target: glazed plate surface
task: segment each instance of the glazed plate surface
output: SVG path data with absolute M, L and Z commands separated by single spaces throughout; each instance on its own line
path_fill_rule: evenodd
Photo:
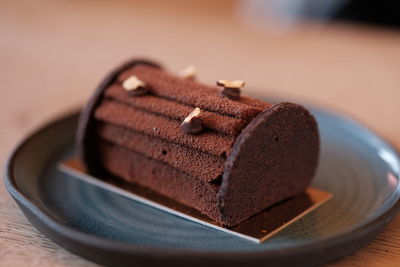
M 262 211 L 241 223 L 233 227 L 225 227 L 218 224 L 208 217 L 196 210 L 146 188 L 126 182 L 117 177 L 106 175 L 95 177 L 86 171 L 79 158 L 75 157 L 59 163 L 59 170 L 65 172 L 71 176 L 133 200 L 175 215 L 239 237 L 258 243 L 264 242 L 290 225 L 308 214 L 328 201 L 333 196 L 329 192 L 323 191 L 309 186 L 303 193 L 276 204 Z
M 318 121 L 321 138 L 321 156 L 316 177 L 313 186 L 332 193 L 332 199 L 274 236 L 267 242 L 259 244 L 236 237 L 131 200 L 74 178 L 58 170 L 56 164 L 74 153 L 74 133 L 78 117 L 77 113 L 56 120 L 28 137 L 17 147 L 8 162 L 5 178 L 7 188 L 32 224 L 58 244 L 82 256 L 97 262 L 110 265 L 124 265 L 128 264 L 190 266 L 220 265 L 241 266 L 265 266 L 265 264 L 290 266 L 319 264 L 342 256 L 358 248 L 374 238 L 399 210 L 400 187 L 399 182 L 400 162 L 398 154 L 391 146 L 365 127 L 347 118 L 320 109 L 310 108 Z

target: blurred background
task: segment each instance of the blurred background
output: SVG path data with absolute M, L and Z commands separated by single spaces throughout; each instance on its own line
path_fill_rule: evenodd
M 16 142 L 30 131 L 50 119 L 82 105 L 92 93 L 95 87 L 109 70 L 128 58 L 142 55 L 162 62 L 171 72 L 177 72 L 191 63 L 197 67 L 199 80 L 213 85 L 216 79 L 241 79 L 246 81 L 245 93 L 257 96 L 277 97 L 336 110 L 360 119 L 400 147 L 400 107 L 400 37 L 399 28 L 400 12 L 395 1 L 325 0 L 260 0 L 236 1 L 132 0 L 109 1 L 101 0 L 40 0 L 32 1 L 0 0 L 0 122 L 0 159 L 2 163 Z M 18 212 L 0 185 L 0 224 L 12 226 L 18 225 L 25 231 L 4 231 L 9 247 L 0 249 L 3 262 L 34 262 L 58 263 L 67 261 L 72 265 L 80 260 L 57 247 L 33 229 Z M 375 254 L 375 261 L 399 258 L 393 247 L 388 246 L 383 255 Z M 374 253 L 360 252 L 354 257 L 366 259 L 374 257 Z M 24 241 L 29 245 L 29 252 L 24 251 Z
M 130 57 L 145 56 L 159 60 L 172 71 L 178 71 L 190 63 L 197 66 L 200 81 L 212 83 L 217 79 L 244 79 L 247 83 L 246 91 L 250 94 L 264 94 L 336 108 L 357 117 L 379 129 L 391 139 L 400 139 L 400 133 L 392 130 L 390 126 L 400 119 L 396 99 L 400 78 L 400 36 L 398 30 L 400 15 L 392 1 L 382 1 L 332 0 L 328 1 L 308 0 L 186 1 L 182 0 L 162 1 L 140 1 L 136 0 L 114 1 L 89 0 L 29 1 L 1 1 L 0 2 L 0 70 L 2 111 L 0 117 L 7 127 L 23 133 L 25 129 L 85 102 L 100 79 L 114 66 Z

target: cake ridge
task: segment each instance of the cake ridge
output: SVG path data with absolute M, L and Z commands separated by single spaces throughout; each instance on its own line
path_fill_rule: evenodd
M 203 179 L 200 177 L 192 174 L 180 168 L 178 168 L 164 161 L 147 155 L 139 151 L 135 150 L 133 150 L 124 146 L 118 144 L 112 141 L 100 137 L 98 140 L 100 142 L 104 142 L 119 148 L 122 149 L 126 150 L 127 152 L 134 153 L 141 156 L 142 157 L 152 161 L 158 162 L 158 163 L 169 167 L 170 168 L 175 170 L 185 175 L 209 185 L 218 187 L 218 191 L 220 186 L 221 185 L 222 179 L 217 178 L 221 178 L 222 170 L 214 179 L 210 180 Z
M 199 151 L 191 148 L 176 144 L 135 131 L 125 129 L 122 127 L 102 122 L 98 122 L 96 126 L 96 130 L 100 139 L 110 142 L 135 152 L 140 153 L 146 156 L 163 162 L 192 176 L 208 182 L 213 182 L 222 174 L 224 166 L 224 159 L 220 157 L 204 152 Z M 196 161 L 196 165 L 192 163 Z
M 137 109 L 131 107 L 127 107 L 114 101 L 103 100 L 101 104 L 97 108 L 94 113 L 94 117 L 98 120 L 118 125 L 154 136 L 170 142 L 188 146 L 194 149 L 212 154 L 217 156 L 228 155 L 235 138 L 231 136 L 223 135 L 217 132 L 207 131 L 199 135 L 188 135 L 182 132 L 179 128 L 180 123 L 178 121 Z M 151 121 L 147 119 L 151 117 Z
M 113 84 L 105 90 L 105 98 L 112 99 L 130 106 L 169 118 L 182 121 L 195 107 L 159 96 L 150 93 L 147 95 L 139 97 L 127 97 L 121 85 L 117 84 Z M 249 121 L 213 111 L 202 109 L 202 113 L 201 117 L 203 122 L 204 127 L 217 132 L 228 135 L 237 136 Z M 150 101 L 153 103 L 148 103 Z
M 115 175 L 129 182 L 135 182 L 142 186 L 146 187 L 170 198 L 180 198 L 180 202 L 191 207 L 194 202 L 197 209 L 219 223 L 223 222 L 217 218 L 220 218 L 219 210 L 215 204 L 217 201 L 216 197 L 219 187 L 195 178 L 154 159 L 144 157 L 143 155 L 125 149 L 104 141 L 100 141 L 98 147 L 101 152 L 101 156 L 100 160 L 102 164 L 108 168 L 111 174 Z M 147 168 L 136 168 L 130 163 L 133 161 L 148 166 Z M 174 190 L 178 185 L 181 189 L 180 191 Z M 200 201 L 195 202 L 194 199 L 200 199 Z
M 151 114 L 158 117 L 175 122 L 182 123 L 183 119 L 178 119 L 167 116 L 164 115 L 144 108 L 137 107 L 130 105 L 129 104 L 119 100 L 118 99 L 110 98 L 106 96 L 103 100 L 103 102 L 113 103 L 118 104 L 132 110 L 146 113 Z M 234 138 L 238 135 L 223 133 L 225 132 L 218 131 L 211 128 L 205 127 L 208 133 L 214 134 L 219 136 L 223 138 Z M 239 130 L 241 130 L 245 128 L 247 124 L 244 127 Z M 204 117 L 202 117 L 203 121 Z M 201 112 L 204 113 L 204 111 Z
M 141 80 L 142 80 L 150 87 L 153 94 L 172 100 L 201 108 L 205 110 L 211 110 L 226 115 L 230 115 L 234 117 L 247 120 L 251 119 L 264 110 L 270 107 L 270 104 L 265 102 L 264 108 L 256 107 L 249 105 L 251 99 L 246 97 L 242 97 L 246 103 L 242 103 L 241 101 L 234 101 L 219 96 L 219 90 L 216 88 L 201 84 L 202 83 L 176 77 L 171 74 L 154 67 L 142 65 L 137 65 L 123 72 L 118 76 L 117 81 L 121 83 L 128 78 L 133 75 L 137 76 Z M 257 101 L 258 105 L 261 105 L 259 101 Z M 187 94 L 189 90 L 191 94 Z

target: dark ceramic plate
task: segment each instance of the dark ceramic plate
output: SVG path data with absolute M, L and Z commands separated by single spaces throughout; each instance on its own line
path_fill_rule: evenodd
M 322 110 L 312 109 L 319 123 L 322 143 L 321 159 L 313 186 L 333 193 L 334 197 L 327 203 L 288 227 L 263 244 L 257 244 L 172 215 L 131 200 L 73 178 L 57 170 L 56 163 L 73 153 L 74 133 L 77 121 L 77 114 L 70 115 L 49 124 L 27 138 L 15 150 L 8 163 L 5 178 L 7 188 L 27 217 L 38 229 L 61 246 L 90 260 L 109 265 L 147 265 L 202 266 L 218 265 L 241 266 L 290 266 L 319 264 L 338 258 L 356 249 L 374 238 L 400 209 L 399 157 L 393 148 L 369 130 L 351 120 Z

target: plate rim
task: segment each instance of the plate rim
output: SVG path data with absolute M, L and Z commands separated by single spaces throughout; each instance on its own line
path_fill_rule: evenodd
M 139 257 L 140 262 L 171 260 L 179 262 L 195 262 L 203 264 L 207 262 L 229 262 L 235 265 L 241 262 L 263 264 L 267 259 L 288 265 L 290 257 L 303 260 L 308 263 L 326 262 L 343 256 L 355 250 L 374 238 L 394 217 L 400 210 L 400 197 L 381 214 L 362 225 L 346 232 L 305 245 L 299 245 L 289 248 L 275 248 L 264 251 L 208 251 L 172 248 L 165 248 L 127 243 L 113 240 L 82 232 L 62 224 L 53 219 L 28 198 L 17 186 L 13 173 L 15 161 L 20 152 L 30 141 L 50 128 L 54 127 L 78 116 L 80 110 L 74 110 L 58 116 L 27 134 L 15 147 L 10 154 L 5 164 L 4 181 L 6 189 L 22 210 L 32 225 L 57 244 L 73 252 L 96 262 L 103 262 L 91 256 L 94 254 L 76 250 L 58 239 L 69 242 L 75 242 L 93 249 L 105 250 L 111 253 L 122 253 L 131 257 Z M 376 137 L 390 148 L 395 155 L 397 160 L 400 161 L 399 149 L 375 131 L 347 115 L 313 105 L 306 105 L 307 107 L 322 113 L 335 116 L 364 129 Z M 345 249 L 341 246 L 352 242 L 350 248 Z M 333 249 L 337 251 L 332 253 Z

